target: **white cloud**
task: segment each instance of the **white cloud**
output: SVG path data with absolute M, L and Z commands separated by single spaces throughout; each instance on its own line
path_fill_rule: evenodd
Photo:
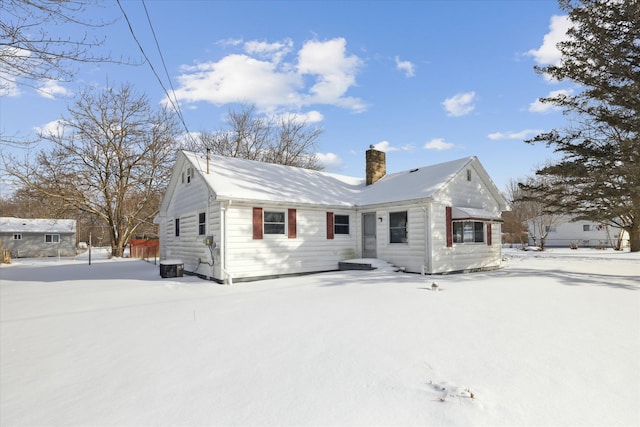
M 388 141 L 385 140 L 372 145 L 375 149 L 386 152 L 401 151 L 412 151 L 416 148 L 410 144 L 406 144 L 402 146 L 398 147 L 399 146 L 394 146 Z
M 475 92 L 471 91 L 472 92 L 461 93 L 457 94 L 450 98 L 445 99 L 442 104 L 447 112 L 447 115 L 450 116 L 456 117 L 465 115 L 471 112 L 475 107 L 473 103 L 475 96 Z
M 14 62 L 23 62 L 24 58 L 28 58 L 32 54 L 28 51 L 20 48 L 9 47 L 0 49 L 0 55 L 3 59 L 3 63 L 0 63 L 0 96 L 7 97 L 16 97 L 22 94 L 17 83 L 18 76 L 14 75 L 15 71 L 9 72 L 12 68 L 16 69 Z
M 365 107 L 359 99 L 344 96 L 348 89 L 355 84 L 355 77 L 359 69 L 363 64 L 361 59 L 354 55 L 348 56 L 346 52 L 346 40 L 342 38 L 336 38 L 325 42 L 313 41 L 306 42 L 298 54 L 298 61 L 297 70 L 302 75 L 316 75 L 317 82 L 309 89 L 310 96 L 306 97 L 305 104 L 328 104 L 340 106 L 358 111 L 363 111 Z
M 59 96 L 65 97 L 71 95 L 72 93 L 62 86 L 56 81 L 52 80 L 46 80 L 42 86 L 37 89 L 42 97 L 50 99 L 54 99 Z
M 244 52 L 230 54 L 215 62 L 202 63 L 191 66 L 182 66 L 181 75 L 177 77 L 178 87 L 175 92 L 179 101 L 185 103 L 209 102 L 218 105 L 239 102 L 254 104 L 262 111 L 270 112 L 290 108 L 297 109 L 301 107 L 318 104 L 333 105 L 356 111 L 362 111 L 367 108 L 360 99 L 346 96 L 347 91 L 356 84 L 356 76 L 363 63 L 361 59 L 354 55 L 348 55 L 346 51 L 346 40 L 341 37 L 326 41 L 307 41 L 293 59 L 294 63 L 285 61 L 286 57 L 294 53 L 292 40 L 274 43 L 251 41 L 243 43 Z
M 293 112 L 275 115 L 271 117 L 271 120 L 276 121 L 284 120 L 286 121 L 291 120 L 298 123 L 303 123 L 310 124 L 322 122 L 324 120 L 324 116 L 319 112 L 314 110 L 309 112 L 301 113 Z
M 341 158 L 333 153 L 317 153 L 316 156 L 319 162 L 325 169 L 330 170 L 334 170 L 340 167 L 343 163 Z
M 35 127 L 34 129 L 38 134 L 54 136 L 60 136 L 64 135 L 65 129 L 65 121 L 61 119 L 58 119 L 47 123 L 41 127 Z
M 542 45 L 537 49 L 528 50 L 527 54 L 534 57 L 534 60 L 541 65 L 559 65 L 561 58 L 561 54 L 557 47 L 558 43 L 567 39 L 568 37 L 566 33 L 571 26 L 571 23 L 567 15 L 560 16 L 555 15 L 551 17 L 549 28 L 549 32 L 544 36 Z
M 287 39 L 282 42 L 271 43 L 254 41 L 245 42 L 244 46 L 247 53 L 258 56 L 268 58 L 275 63 L 280 63 L 282 59 L 286 54 L 290 53 L 293 47 L 293 40 Z
M 258 60 L 244 54 L 233 54 L 227 56 L 215 63 L 204 63 L 193 66 L 183 66 L 182 70 L 184 73 L 177 78 L 180 87 L 174 92 L 179 101 L 189 103 L 204 101 L 218 105 L 237 102 L 245 102 L 255 104 L 258 108 L 265 109 L 282 104 L 287 101 L 291 104 L 300 103 L 300 96 L 296 91 L 302 84 L 300 77 L 292 73 L 278 72 L 276 65 L 271 62 Z
M 409 61 L 400 61 L 399 57 L 397 55 L 395 58 L 396 68 L 400 71 L 404 72 L 406 77 L 414 77 L 415 75 L 415 68 L 414 64 Z
M 386 141 L 382 141 L 380 142 L 372 145 L 377 150 L 386 152 L 397 151 L 398 149 L 391 146 L 390 142 Z
M 231 47 L 238 46 L 243 44 L 243 40 L 242 39 L 238 39 L 228 38 L 229 39 L 220 40 L 216 42 L 216 44 L 225 47 Z
M 521 140 L 527 139 L 530 136 L 536 135 L 544 131 L 538 129 L 525 129 L 517 132 L 511 131 L 505 133 L 501 132 L 497 132 L 489 134 L 488 138 L 492 140 L 502 140 L 506 139 Z
M 529 105 L 528 111 L 535 113 L 547 113 L 553 111 L 559 111 L 561 107 L 558 107 L 550 103 L 543 103 L 538 99 Z M 570 96 L 574 91 L 570 89 L 560 89 L 562 90 L 551 91 L 545 98 L 555 97 L 556 96 L 563 95 Z
M 20 96 L 21 92 L 18 86 L 14 81 L 4 78 L 3 77 L 0 71 L 0 97 L 15 97 Z
M 429 150 L 434 150 L 441 151 L 450 149 L 454 147 L 453 143 L 446 142 L 443 138 L 435 138 L 426 143 L 423 148 Z

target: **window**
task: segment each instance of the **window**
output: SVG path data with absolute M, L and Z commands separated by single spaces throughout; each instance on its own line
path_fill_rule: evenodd
M 269 211 L 265 211 L 264 214 L 263 226 L 264 228 L 264 234 L 285 234 L 285 212 Z
M 469 181 L 469 183 L 472 179 L 472 173 L 471 169 L 467 169 L 466 171 L 467 177 L 467 181 Z
M 13 234 L 13 240 L 22 240 L 22 234 L 20 233 L 17 233 Z
M 201 235 L 205 235 L 206 233 L 206 213 L 202 212 L 203 213 L 199 213 L 199 217 L 198 234 Z
M 407 210 L 402 212 L 393 212 L 389 214 L 390 243 L 408 243 L 407 234 Z
M 484 224 L 483 222 L 471 221 L 453 221 L 453 243 L 480 243 L 485 241 Z
M 180 236 L 180 220 L 181 219 L 177 218 L 174 220 L 174 224 L 175 236 L 178 237 Z
M 335 234 L 349 234 L 349 216 L 347 215 L 335 215 L 334 218 L 334 226 Z
M 555 231 L 557 231 L 555 226 L 546 226 L 544 227 L 545 233 L 557 232 Z
M 44 238 L 45 243 L 59 243 L 60 239 L 60 235 L 58 234 L 46 234 L 45 233 Z
M 591 231 L 591 229 L 590 225 L 583 225 L 583 231 L 587 232 L 590 231 Z
M 191 168 L 187 168 L 186 173 L 186 175 L 184 170 L 181 175 L 181 182 L 184 184 L 189 184 L 191 181 L 193 174 L 193 169 Z

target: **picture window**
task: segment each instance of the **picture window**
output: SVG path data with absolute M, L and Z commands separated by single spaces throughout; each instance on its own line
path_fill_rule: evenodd
M 481 243 L 485 242 L 484 223 L 475 221 L 453 221 L 453 243 Z

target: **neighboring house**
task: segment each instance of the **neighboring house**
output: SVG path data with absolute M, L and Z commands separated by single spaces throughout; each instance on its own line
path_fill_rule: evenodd
M 274 277 L 285 275 L 337 270 L 340 261 L 358 258 L 378 258 L 405 268 L 406 272 L 443 273 L 499 268 L 501 264 L 501 211 L 507 210 L 507 203 L 475 156 L 387 175 L 384 152 L 371 149 L 366 152 L 366 179 L 356 178 L 293 167 L 218 156 L 205 156 L 185 151 L 179 152 L 167 190 L 155 221 L 160 226 L 160 259 L 182 260 L 185 271 L 220 282 Z
M 616 247 L 620 238 L 621 247 L 626 247 L 628 244 L 628 235 L 624 230 L 590 221 L 571 221 L 571 217 L 561 217 L 551 226 L 547 226 L 544 231 L 548 233 L 545 240 L 545 247 L 563 247 L 568 248 L 573 246 L 582 247 L 604 248 Z M 533 228 L 529 223 L 529 245 L 540 246 L 540 233 Z
M 12 258 L 64 256 L 76 256 L 76 220 L 64 219 L 26 219 L 10 217 L 0 217 L 0 240 L 4 249 L 10 250 Z

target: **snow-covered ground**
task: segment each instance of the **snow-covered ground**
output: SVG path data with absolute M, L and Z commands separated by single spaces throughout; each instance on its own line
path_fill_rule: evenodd
M 347 271 L 224 286 L 191 277 L 161 279 L 156 265 L 132 259 L 109 260 L 94 249 L 92 266 L 82 256 L 75 260 L 16 260 L 0 268 L 0 426 L 24 425 L 128 425 L 384 425 L 493 426 L 640 425 L 640 254 L 585 249 L 526 252 L 505 249 L 504 269 L 492 272 L 431 277 L 385 271 Z M 433 281 L 439 285 L 439 292 L 430 291 Z

